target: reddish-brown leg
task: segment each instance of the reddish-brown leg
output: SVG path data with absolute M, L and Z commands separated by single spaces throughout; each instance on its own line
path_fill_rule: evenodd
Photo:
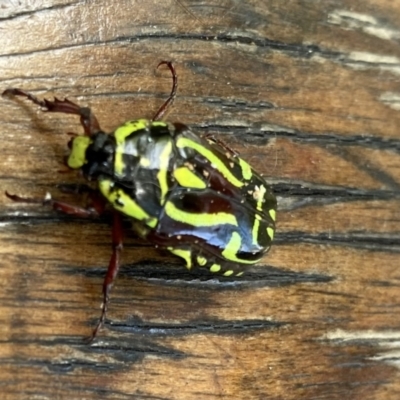
M 81 107 L 67 99 L 61 100 L 55 97 L 54 101 L 45 100 L 40 100 L 35 96 L 23 90 L 16 88 L 5 89 L 1 96 L 20 96 L 25 97 L 45 110 L 51 112 L 58 112 L 79 115 L 80 117 L 80 121 L 84 129 L 85 135 L 90 136 L 100 131 L 101 130 L 97 119 L 88 107 Z
M 123 246 L 123 233 L 121 215 L 114 211 L 113 216 L 112 239 L 112 254 L 103 284 L 103 301 L 101 315 L 97 324 L 88 342 L 92 342 L 103 325 L 105 320 L 109 301 L 109 295 L 120 266 L 120 256 Z M 26 198 L 4 192 L 9 199 L 17 202 L 46 205 L 50 206 L 55 210 L 66 214 L 83 218 L 88 218 L 97 217 L 103 213 L 105 205 L 103 200 L 97 196 L 95 192 L 90 194 L 91 206 L 87 208 L 80 207 L 54 200 L 48 195 L 44 198 Z
M 123 233 L 121 215 L 114 211 L 113 216 L 112 241 L 112 255 L 109 264 L 108 268 L 107 273 L 103 282 L 103 299 L 101 315 L 97 324 L 89 340 L 89 343 L 94 340 L 98 332 L 104 324 L 106 317 L 107 309 L 109 301 L 109 295 L 115 279 L 118 273 L 120 265 L 120 254 L 122 250 L 123 246 Z
M 169 97 L 159 109 L 152 119 L 154 121 L 161 120 L 162 118 L 168 110 L 172 105 L 175 99 L 177 90 L 178 82 L 176 71 L 172 63 L 173 62 L 166 61 L 162 61 L 158 64 L 157 68 L 158 68 L 162 65 L 167 65 L 171 72 L 173 80 L 172 88 Z
M 16 202 L 36 204 L 40 204 L 45 206 L 49 206 L 55 210 L 66 214 L 83 218 L 92 218 L 100 216 L 101 210 L 98 210 L 96 204 L 92 207 L 85 208 L 73 205 L 63 202 L 51 199 L 50 193 L 43 198 L 27 198 L 14 195 L 5 192 L 5 195 L 10 199 Z
M 87 200 L 87 204 L 86 209 L 95 209 L 98 213 L 99 216 L 104 213 L 106 209 L 107 203 L 106 201 L 99 191 L 93 188 L 86 184 L 82 184 L 76 185 L 72 187 L 68 185 L 59 184 L 57 186 L 60 191 L 64 193 L 79 195 L 85 195 Z

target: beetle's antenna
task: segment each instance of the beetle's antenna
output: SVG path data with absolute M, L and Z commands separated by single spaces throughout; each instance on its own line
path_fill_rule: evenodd
M 178 79 L 175 68 L 172 63 L 173 62 L 167 61 L 161 61 L 157 66 L 158 69 L 161 65 L 167 65 L 171 72 L 173 80 L 172 87 L 169 97 L 159 109 L 155 115 L 152 119 L 154 121 L 161 120 L 162 118 L 168 110 L 172 105 L 175 99 L 178 85 Z

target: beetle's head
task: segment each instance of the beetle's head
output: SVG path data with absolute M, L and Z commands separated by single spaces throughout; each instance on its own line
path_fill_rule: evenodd
M 91 136 L 76 136 L 69 141 L 68 146 L 71 150 L 67 160 L 67 166 L 72 169 L 81 169 L 85 177 L 90 180 L 95 179 L 101 174 L 109 174 L 112 170 L 114 143 L 114 137 L 103 132 L 99 132 Z
M 77 136 L 68 141 L 68 146 L 71 151 L 68 157 L 67 162 L 68 167 L 72 169 L 78 169 L 82 168 L 87 161 L 86 156 L 86 152 L 88 148 L 92 141 L 91 137 L 87 136 Z

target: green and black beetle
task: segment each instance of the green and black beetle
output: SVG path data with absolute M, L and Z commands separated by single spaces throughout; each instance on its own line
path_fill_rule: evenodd
M 221 142 L 208 135 L 200 136 L 183 124 L 162 122 L 162 117 L 175 98 L 177 86 L 177 75 L 171 62 L 162 61 L 159 65 L 166 64 L 171 71 L 173 82 L 170 96 L 151 120 L 143 119 L 128 121 L 109 134 L 102 131 L 96 118 L 89 108 L 79 106 L 68 100 L 41 100 L 20 89 L 7 89 L 2 95 L 24 96 L 47 111 L 77 114 L 84 129 L 84 135 L 76 135 L 68 142 L 71 150 L 67 164 L 72 169 L 79 169 L 88 180 L 94 182 L 102 195 L 102 201 L 92 201 L 90 207 L 80 208 L 47 197 L 39 200 L 6 194 L 11 200 L 23 202 L 36 202 L 52 206 L 55 210 L 79 217 L 95 217 L 102 213 L 108 204 L 114 213 L 113 240 L 113 251 L 103 286 L 103 303 L 101 316 L 92 336 L 92 340 L 104 322 L 111 288 L 119 268 L 122 245 L 121 216 L 131 218 L 133 228 L 138 235 L 156 246 L 167 250 L 185 260 L 187 268 L 201 267 L 224 276 L 240 276 L 246 266 L 257 263 L 269 249 L 274 236 L 277 202 L 265 180 L 232 150 Z

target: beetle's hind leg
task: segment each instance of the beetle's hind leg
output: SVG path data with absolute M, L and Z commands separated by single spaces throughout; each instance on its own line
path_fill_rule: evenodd
M 61 100 L 55 97 L 53 102 L 46 99 L 41 100 L 30 93 L 18 88 L 8 88 L 2 94 L 2 96 L 20 96 L 25 97 L 45 110 L 49 112 L 57 112 L 70 114 L 74 114 L 80 116 L 80 122 L 84 129 L 85 135 L 90 136 L 100 131 L 101 131 L 97 118 L 95 116 L 88 107 L 81 107 L 67 99 Z

